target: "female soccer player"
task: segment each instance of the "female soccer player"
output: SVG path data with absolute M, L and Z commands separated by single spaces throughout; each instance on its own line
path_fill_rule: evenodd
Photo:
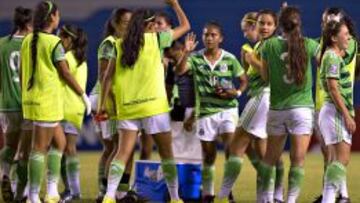
M 32 203 L 36 203 L 40 202 L 39 196 L 40 188 L 44 174 L 45 156 L 51 142 L 53 146 L 48 153 L 48 178 L 46 202 L 58 202 L 60 199 L 57 188 L 57 185 L 60 173 L 60 165 L 62 153 L 65 146 L 65 138 L 61 127 L 59 123 L 64 117 L 63 81 L 72 88 L 83 101 L 85 104 L 88 115 L 91 109 L 91 105 L 89 99 L 73 77 L 69 71 L 65 56 L 65 52 L 60 39 L 51 33 L 58 27 L 60 17 L 56 4 L 50 1 L 42 1 L 37 5 L 34 13 L 33 28 L 33 33 L 28 35 L 23 42 L 21 50 L 21 83 L 23 112 L 24 118 L 33 121 L 34 127 L 33 133 L 32 148 L 29 159 L 29 192 L 28 201 Z
M 194 49 L 196 44 L 194 35 L 190 34 L 187 38 L 185 44 L 186 44 L 185 55 L 177 70 L 177 74 L 181 75 L 191 70 L 193 75 L 196 95 L 196 113 L 197 119 L 196 133 L 201 142 L 203 153 L 202 186 L 203 184 L 203 202 L 212 202 L 214 198 L 214 183 L 215 169 L 214 165 L 216 157 L 216 139 L 219 135 L 222 139 L 227 149 L 235 131 L 238 115 L 238 104 L 237 99 L 245 89 L 247 85 L 247 79 L 244 71 L 236 57 L 230 53 L 219 47 L 223 40 L 223 34 L 221 26 L 213 21 L 205 25 L 203 31 L 202 38 L 205 49 L 198 51 L 189 57 L 189 53 Z M 233 78 L 240 79 L 240 88 L 236 89 L 233 84 Z
M 352 21 L 350 17 L 340 8 L 333 7 L 325 10 L 322 17 L 322 25 L 323 29 L 328 22 L 334 21 L 338 22 L 341 20 L 345 21 L 352 37 L 350 40 L 349 45 L 346 51 L 343 56 L 346 65 L 352 74 L 351 78 L 354 78 L 356 62 L 356 56 L 358 44 L 356 38 L 357 35 Z M 316 87 L 316 91 L 315 120 L 316 118 L 315 127 L 315 134 L 320 142 L 322 151 L 324 158 L 324 170 L 325 172 L 327 164 L 334 158 L 334 150 L 331 144 L 326 146 L 322 137 L 318 123 L 319 123 L 319 113 L 321 108 L 325 102 L 325 93 L 321 85 L 320 72 L 320 68 L 318 68 L 317 73 Z M 340 187 L 339 192 L 340 194 L 338 198 L 339 200 L 342 199 L 346 200 L 349 199 L 348 191 L 346 182 L 343 182 Z M 315 202 L 321 202 L 322 195 L 314 201 Z M 320 45 L 322 45 L 322 39 L 320 39 Z
M 69 187 L 64 189 L 71 192 L 68 196 L 62 196 L 62 201 L 66 202 L 71 200 L 80 199 L 80 167 L 79 160 L 77 156 L 76 145 L 77 137 L 80 132 L 84 115 L 85 107 L 81 99 L 70 87 L 66 86 L 65 89 L 64 98 L 66 98 L 64 102 L 65 107 L 64 118 L 62 125 L 66 138 L 65 157 L 64 155 L 65 161 L 66 175 L 67 179 L 62 181 L 66 182 L 65 186 Z M 87 43 L 88 43 L 86 34 L 82 29 L 72 25 L 65 25 L 61 27 L 59 35 L 62 41 L 66 54 L 65 56 L 72 76 L 74 77 L 83 90 L 86 88 L 87 76 L 87 58 L 86 54 L 87 48 Z
M 121 8 L 113 11 L 113 12 L 106 24 L 105 31 L 105 39 L 101 43 L 98 50 L 98 71 L 99 79 L 91 93 L 90 97 L 93 103 L 93 111 L 96 112 L 97 110 L 100 97 L 101 81 L 105 73 L 111 65 L 114 65 L 116 57 L 115 44 L 116 39 L 121 38 L 125 35 L 132 13 L 129 9 Z M 110 163 L 117 150 L 117 141 L 118 137 L 114 136 L 116 133 L 116 121 L 111 119 L 103 121 L 95 121 L 96 130 L 101 141 L 104 147 L 101 156 L 98 167 L 98 182 L 99 188 L 98 201 L 101 202 L 106 191 L 106 179 L 109 166 Z M 122 180 L 121 187 L 123 187 L 121 196 L 123 196 L 127 193 L 130 178 L 132 162 L 130 163 L 127 168 Z M 111 107 L 113 105 L 111 96 L 106 100 Z
M 10 35 L 7 36 L 0 39 L 0 74 L 1 78 L 0 87 L 0 130 L 5 139 L 5 147 L 0 151 L 1 190 L 3 199 L 5 202 L 9 202 L 13 201 L 13 194 L 11 188 L 9 173 L 19 144 L 19 140 L 31 136 L 32 125 L 23 119 L 21 108 L 21 95 L 19 74 L 20 58 L 20 50 L 22 42 L 25 36 L 32 31 L 32 27 L 31 23 L 32 19 L 32 13 L 31 9 L 20 7 L 16 7 L 13 20 L 13 29 Z M 21 174 L 19 177 L 18 185 L 20 188 L 24 188 L 26 184 L 27 159 L 22 156 L 21 155 L 17 170 L 20 171 L 25 171 L 25 176 Z
M 326 168 L 324 180 L 324 185 L 322 199 L 322 203 L 335 203 L 337 192 L 346 181 L 346 167 L 349 161 L 350 157 L 352 135 L 356 129 L 356 124 L 354 120 L 353 93 L 354 75 L 354 70 L 348 67 L 343 57 L 349 46 L 352 37 L 345 21 L 332 21 L 326 24 L 322 35 L 323 43 L 321 53 L 321 60 L 320 75 L 322 87 L 325 91 L 325 104 L 322 106 L 319 117 L 319 126 L 325 145 L 330 146 L 334 149 L 334 153 L 329 163 Z M 339 202 L 351 202 L 347 197 L 343 197 Z
M 245 70 L 248 70 L 249 66 L 245 60 L 245 54 L 248 52 L 253 52 L 253 50 L 255 46 L 259 39 L 259 35 L 258 30 L 256 25 L 257 23 L 258 13 L 256 12 L 250 12 L 245 14 L 241 21 L 240 26 L 244 36 L 248 41 L 248 43 L 245 43 L 241 48 L 240 56 L 241 60 L 241 63 Z
M 111 164 L 108 179 L 107 191 L 103 203 L 115 202 L 115 192 L 118 185 L 123 174 L 125 166 L 134 148 L 139 130 L 144 129 L 146 134 L 153 136 L 155 143 L 159 146 L 159 151 L 162 161 L 162 168 L 171 198 L 171 202 L 182 202 L 178 195 L 178 183 L 176 167 L 172 152 L 171 145 L 169 110 L 168 101 L 166 95 L 164 79 L 164 69 L 162 64 L 160 51 L 169 45 L 169 39 L 178 38 L 190 29 L 188 21 L 179 4 L 176 0 L 167 1 L 173 9 L 179 13 L 183 22 L 188 22 L 184 25 L 182 23 L 171 32 L 163 32 L 157 33 L 155 30 L 155 16 L 153 12 L 145 10 L 139 10 L 135 12 L 129 24 L 129 28 L 124 38 L 117 42 L 117 58 L 116 69 L 112 66 L 108 74 L 104 78 L 105 84 L 103 87 L 103 92 L 99 114 L 104 108 L 104 99 L 108 94 L 112 83 L 112 90 L 115 96 L 116 106 L 115 113 L 115 117 L 118 121 L 119 134 L 121 133 L 119 144 L 119 149 Z M 137 81 L 143 81 L 139 85 Z
M 267 131 L 266 133 L 267 116 L 269 109 L 269 102 L 270 90 L 267 82 L 262 79 L 255 63 L 259 63 L 258 57 L 259 51 L 268 39 L 272 37 L 276 29 L 277 23 L 277 16 L 272 10 L 261 10 L 257 16 L 257 22 L 256 24 L 260 41 L 255 46 L 253 51 L 248 49 L 243 51 L 245 60 L 249 66 L 247 73 L 249 80 L 249 94 L 250 98 L 241 115 L 235 137 L 230 146 L 230 157 L 225 166 L 223 183 L 218 197 L 221 201 L 226 198 L 241 170 L 244 155 L 247 149 L 252 147 L 252 141 L 254 146 L 256 157 L 252 159 L 253 164 L 258 172 L 259 166 L 259 162 L 264 156 L 266 148 Z M 283 165 L 281 161 L 277 165 L 276 195 L 275 200 L 277 202 L 283 202 L 283 189 L 282 185 L 283 169 Z M 258 176 L 257 187 L 257 201 L 260 201 L 261 192 L 259 178 Z
M 264 80 L 269 82 L 270 88 L 270 110 L 268 114 L 267 132 L 268 136 L 267 149 L 263 161 L 259 166 L 259 170 L 262 183 L 262 201 L 267 202 L 274 202 L 275 165 L 282 153 L 286 139 L 286 135 L 290 134 L 291 147 L 290 151 L 291 167 L 289 172 L 288 185 L 287 202 L 291 203 L 296 202 L 299 195 L 304 176 L 304 170 L 303 166 L 313 127 L 313 110 L 312 89 L 311 58 L 315 56 L 318 47 L 318 43 L 303 36 L 301 32 L 301 21 L 299 9 L 292 7 L 286 7 L 281 10 L 279 21 L 279 25 L 282 31 L 282 35 L 278 37 L 274 37 L 265 41 L 260 51 L 262 61 L 262 65 L 259 72 Z

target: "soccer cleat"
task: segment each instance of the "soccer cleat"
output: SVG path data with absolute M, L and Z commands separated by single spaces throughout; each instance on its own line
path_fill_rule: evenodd
M 64 196 L 62 197 L 60 203 L 69 203 L 75 200 L 79 200 L 81 199 L 81 195 L 79 194 L 73 194 L 75 195 L 68 194 L 70 195 Z
M 2 178 L 1 187 L 2 196 L 4 201 L 7 202 L 12 202 L 14 199 L 14 195 L 12 191 L 11 183 L 10 178 L 6 175 L 5 174 Z
M 129 190 L 126 195 L 126 196 L 118 200 L 117 199 L 117 203 L 133 203 L 142 202 L 146 202 L 146 200 L 145 200 L 138 196 L 138 195 L 135 191 L 131 190 Z
M 182 203 L 184 202 L 180 199 L 181 200 L 171 200 L 170 203 Z
M 230 193 L 228 197 L 229 203 L 236 203 L 232 192 L 231 190 Z
M 207 195 L 203 197 L 201 202 L 204 203 L 214 203 L 215 196 L 211 195 Z
M 44 203 L 59 203 L 61 199 L 60 196 L 61 195 L 54 196 L 50 196 L 46 195 L 44 201 Z
M 230 200 L 228 198 L 224 198 L 220 199 L 221 198 L 215 198 L 214 203 L 230 203 Z
M 34 203 L 30 201 L 32 200 L 28 199 L 27 198 L 26 203 Z M 40 199 L 39 199 L 35 202 L 38 203 L 42 203 Z
M 103 201 L 102 199 L 102 203 L 116 203 L 116 200 L 107 196 L 104 196 Z
M 351 203 L 350 198 L 344 197 L 343 197 L 341 195 L 336 199 L 336 203 Z
M 274 203 L 286 203 L 283 201 L 278 199 L 274 199 Z

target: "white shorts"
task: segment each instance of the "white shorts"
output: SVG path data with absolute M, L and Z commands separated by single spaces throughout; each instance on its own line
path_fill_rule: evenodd
M 0 130 L 5 134 L 16 132 L 18 132 L 21 130 L 32 130 L 33 128 L 32 122 L 26 119 L 23 119 L 23 117 L 22 112 L 0 112 Z
M 78 135 L 80 134 L 79 130 L 72 124 L 70 122 L 64 121 L 62 122 L 61 123 L 62 127 L 65 134 Z
M 171 131 L 170 120 L 170 116 L 168 112 L 144 118 L 141 119 L 125 120 L 118 121 L 118 129 L 130 130 L 139 131 L 143 129 L 145 130 L 145 133 L 150 135 L 165 132 L 169 132 Z
M 269 109 L 270 102 L 269 100 L 270 96 L 270 92 L 263 92 L 258 95 L 251 98 L 250 99 L 247 103 L 239 119 L 238 127 L 242 127 L 245 131 L 261 139 L 266 139 L 267 137 L 267 133 L 266 128 Z
M 198 136 L 201 141 L 215 141 L 218 135 L 220 135 L 224 133 L 234 133 L 236 128 L 236 125 L 238 121 L 238 109 L 236 108 L 231 108 L 233 109 L 228 109 L 203 118 L 201 118 L 197 120 L 196 135 Z
M 94 120 L 93 121 L 95 127 L 95 131 L 96 133 L 100 133 L 102 138 L 106 140 L 113 138 L 111 137 L 117 133 L 117 121 L 113 120 L 109 120 L 98 122 Z
M 36 126 L 47 128 L 53 128 L 59 125 L 60 122 L 49 122 L 37 121 L 33 121 L 33 124 Z
M 325 145 L 330 145 L 342 142 L 343 141 L 349 144 L 352 144 L 352 136 L 348 130 L 347 129 L 345 123 L 344 118 L 341 113 L 337 110 L 334 104 L 329 103 L 325 103 L 321 109 L 319 116 L 319 124 L 322 136 L 325 143 Z
M 319 116 L 320 112 L 318 111 L 316 111 L 314 117 L 314 134 L 319 142 L 322 144 L 324 143 L 324 142 L 321 132 L 319 124 Z
M 314 114 L 312 108 L 300 107 L 302 108 L 297 108 L 285 110 L 270 110 L 268 114 L 268 118 L 267 129 L 268 135 L 276 136 L 277 135 L 284 135 L 288 134 L 293 135 L 311 135 L 313 131 L 314 119 Z

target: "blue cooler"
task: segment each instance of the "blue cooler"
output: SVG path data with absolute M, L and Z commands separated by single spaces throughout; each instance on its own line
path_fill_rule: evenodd
M 148 161 L 140 160 L 135 162 L 135 189 L 138 194 L 142 197 L 152 202 L 165 202 L 169 199 L 169 195 L 162 171 L 160 161 Z M 180 197 L 184 200 L 199 200 L 201 195 L 201 164 L 182 163 L 178 163 L 177 166 L 179 181 L 179 193 Z

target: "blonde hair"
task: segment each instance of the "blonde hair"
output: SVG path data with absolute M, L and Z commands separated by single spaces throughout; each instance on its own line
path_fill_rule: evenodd
M 249 12 L 245 14 L 241 21 L 241 24 L 243 24 L 243 23 L 247 25 L 250 25 L 251 26 L 256 24 L 257 20 L 258 13 L 256 12 Z

